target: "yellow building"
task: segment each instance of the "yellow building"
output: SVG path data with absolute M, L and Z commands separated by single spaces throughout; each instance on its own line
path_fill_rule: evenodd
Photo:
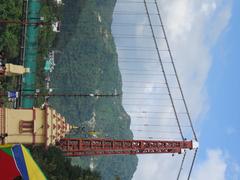
M 24 67 L 20 65 L 8 64 L 10 63 L 6 64 L 5 64 L 4 68 L 2 65 L 0 68 L 0 75 L 6 76 L 10 76 L 21 75 L 27 73 L 31 72 L 30 71 L 29 68 L 24 68 Z
M 17 144 L 15 143 L 28 144 L 45 144 L 45 146 L 54 145 L 59 140 L 64 137 L 71 129 L 73 127 L 66 123 L 65 118 L 58 113 L 53 109 L 49 107 L 44 108 L 46 109 L 35 108 L 29 109 L 16 109 L 0 108 L 0 135 L 5 137 L 2 143 Z

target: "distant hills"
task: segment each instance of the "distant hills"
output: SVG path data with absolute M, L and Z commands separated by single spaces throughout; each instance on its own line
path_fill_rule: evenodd
M 55 92 L 63 93 L 102 94 L 114 94 L 117 96 L 107 97 L 57 97 L 51 99 L 51 104 L 62 114 L 63 114 L 70 123 L 83 127 L 82 131 L 78 131 L 71 136 L 78 137 L 87 135 L 83 131 L 96 131 L 96 137 L 105 137 L 117 139 L 132 139 L 133 135 L 130 129 L 130 118 L 122 106 L 122 98 L 120 94 L 122 93 L 122 85 L 121 76 L 118 65 L 118 58 L 114 41 L 111 32 L 112 15 L 115 4 L 115 0 L 77 0 L 73 1 L 64 1 L 62 24 L 61 32 L 57 36 L 55 47 L 59 52 L 56 58 L 56 66 L 52 77 L 52 86 Z M 118 156 L 92 157 L 73 158 L 73 163 L 85 167 L 89 166 L 93 169 L 100 172 L 103 179 L 110 180 L 121 179 L 126 180 L 131 179 L 136 169 L 138 160 L 136 156 L 116 155 Z

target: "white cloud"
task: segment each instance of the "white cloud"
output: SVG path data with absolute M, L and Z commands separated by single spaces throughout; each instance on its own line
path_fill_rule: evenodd
M 224 6 L 220 7 L 221 9 L 215 13 L 213 17 L 215 20 L 216 21 L 211 21 L 209 25 L 210 25 L 209 28 L 210 31 L 207 37 L 207 38 L 211 40 L 209 41 L 215 43 L 222 32 L 226 27 L 227 26 L 229 21 L 231 17 L 231 11 L 232 3 L 227 3 L 229 4 L 224 4 Z
M 210 3 L 212 4 L 207 3 L 203 3 L 201 7 L 201 11 L 204 12 L 205 15 L 209 15 L 210 12 L 215 10 L 216 8 L 216 3 L 214 2 Z
M 231 1 L 225 2 L 222 0 L 204 0 L 198 1 L 184 0 L 182 1 L 174 0 L 170 2 L 166 0 L 161 0 L 160 3 L 162 8 L 161 8 L 169 37 L 170 42 L 176 61 L 177 70 L 178 70 L 184 91 L 186 95 L 190 109 L 193 115 L 194 119 L 196 119 L 209 109 L 209 105 L 205 85 L 213 59 L 210 51 L 213 46 L 222 33 L 226 28 L 229 22 L 231 15 Z
M 231 169 L 232 173 L 231 171 L 231 174 L 228 176 L 231 177 L 232 180 L 239 180 L 240 176 L 240 168 L 239 164 L 235 163 L 233 163 Z
M 222 0 L 199 0 L 195 1 L 189 0 L 159 0 L 159 5 L 170 44 L 173 53 L 176 66 L 187 102 L 193 120 L 197 120 L 204 116 L 210 107 L 208 101 L 208 97 L 205 84 L 212 64 L 213 59 L 210 53 L 211 49 L 227 26 L 231 15 L 231 1 L 226 2 Z M 144 26 L 137 26 L 134 33 L 134 28 L 128 27 L 119 27 L 119 26 L 113 30 L 115 34 L 127 34 L 146 35 L 151 36 L 150 30 Z M 136 39 L 126 40 L 120 39 L 116 40 L 117 46 L 139 47 L 150 46 L 155 47 L 150 40 Z M 128 16 L 116 15 L 114 21 L 125 23 L 147 24 L 147 18 L 143 16 L 136 17 Z M 118 11 L 144 12 L 143 4 L 137 4 L 131 3 L 124 6 L 124 3 L 120 3 L 117 5 Z M 132 53 L 124 51 L 118 51 L 119 57 L 127 57 L 156 58 L 156 54 L 143 53 L 142 51 Z M 139 63 L 138 65 L 131 63 L 127 64 L 120 61 L 120 69 L 127 67 L 144 70 L 148 70 L 156 67 Z M 154 90 L 153 88 L 149 88 L 149 85 L 153 87 L 157 83 L 153 83 L 158 77 L 153 78 L 149 76 L 144 78 L 144 80 L 148 81 L 148 84 L 140 83 L 144 92 L 150 92 Z M 125 86 L 124 80 L 128 79 L 136 80 L 140 79 L 123 73 L 123 86 Z M 124 94 L 124 102 L 129 96 L 128 94 Z M 131 94 L 131 98 L 140 96 Z M 134 104 L 142 104 L 139 101 Z M 131 108 L 137 108 L 137 105 Z M 149 102 L 153 104 L 157 102 Z M 161 45 L 164 44 L 159 41 Z M 150 7 L 150 12 L 152 8 Z
M 177 176 L 180 165 L 181 159 L 182 156 L 176 156 L 172 157 L 171 155 L 147 155 L 146 157 L 142 158 L 139 159 L 139 164 L 141 164 L 141 166 L 138 166 L 138 169 L 136 174 L 135 172 L 133 179 L 136 180 L 155 180 L 153 179 L 160 180 L 175 180 Z M 162 160 L 157 160 L 157 159 L 161 159 Z M 143 156 L 142 154 L 141 158 Z
M 192 177 L 192 180 L 203 180 L 207 179 L 216 180 L 225 180 L 226 178 L 227 162 L 223 153 L 221 150 L 208 150 L 207 153 L 207 159 L 203 162 L 199 164 L 198 165 Z
M 205 179 L 218 180 L 238 180 L 240 176 L 240 167 L 239 165 L 233 157 L 227 153 L 219 149 L 209 149 L 211 150 L 207 150 L 207 156 L 205 160 L 197 164 L 195 168 L 195 170 L 191 179 L 194 180 L 201 180 Z
M 208 110 L 210 106 L 208 102 L 208 97 L 206 89 L 206 83 L 210 69 L 212 64 L 213 58 L 210 52 L 217 41 L 228 25 L 231 15 L 231 1 L 217 0 L 159 0 L 160 9 L 170 44 L 173 53 L 176 66 L 187 102 L 191 113 L 194 120 L 200 119 Z M 176 179 L 177 165 L 175 165 L 180 163 L 178 158 L 172 158 L 166 155 L 150 155 L 146 156 L 139 156 L 139 163 L 137 171 L 134 175 L 134 179 L 141 179 L 145 180 L 156 179 Z M 212 175 L 211 178 L 219 177 L 220 179 L 225 177 L 226 165 L 225 160 L 220 157 L 221 151 L 210 150 L 208 153 L 208 159 L 202 164 L 202 168 L 198 168 L 194 175 L 195 178 L 205 177 L 203 170 L 207 167 L 219 172 L 216 176 Z M 115 29 L 113 33 L 118 34 L 131 34 L 135 33 L 138 35 L 145 34 L 150 34 L 150 31 L 141 26 L 133 30 L 129 27 L 122 27 Z M 149 101 L 130 100 L 132 104 L 138 104 L 131 107 L 135 111 L 144 108 L 145 111 L 151 111 L 151 107 L 142 107 L 141 104 L 150 103 L 154 105 L 159 104 L 159 99 Z M 150 46 L 149 41 L 141 42 L 137 40 L 127 41 L 120 40 L 116 42 L 118 46 L 127 46 L 131 47 L 140 46 Z M 145 12 L 144 8 L 141 7 L 142 3 L 130 5 L 131 3 L 124 6 L 124 3 L 120 3 L 118 11 L 134 11 Z M 154 86 L 154 82 L 157 78 L 144 77 L 144 80 L 148 81 L 148 84 L 141 83 L 136 85 L 143 87 L 144 92 L 155 92 Z M 122 57 L 153 58 L 157 56 L 141 52 L 134 53 L 119 52 L 119 57 Z M 114 21 L 118 21 L 122 23 L 146 23 L 146 18 L 139 17 L 137 21 L 133 18 L 119 17 L 114 17 Z M 120 64 L 120 68 L 129 68 L 150 69 L 146 65 L 140 62 L 136 64 L 124 64 L 119 60 Z M 124 80 L 137 79 L 123 73 L 123 87 L 124 85 Z M 141 97 L 138 95 L 132 95 L 125 94 L 123 101 L 126 102 L 128 97 Z M 139 119 L 132 118 L 133 121 L 140 122 Z M 214 162 L 218 162 L 218 166 L 213 166 Z M 148 136 L 149 132 L 143 135 Z M 149 122 L 151 118 L 146 118 Z M 167 136 L 161 136 L 162 139 Z M 158 118 L 164 117 L 160 115 Z M 125 109 L 128 110 L 129 106 Z

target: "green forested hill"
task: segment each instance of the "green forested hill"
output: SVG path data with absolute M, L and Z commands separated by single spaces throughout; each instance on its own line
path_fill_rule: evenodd
M 20 26 L 17 26 L 13 24 L 2 24 L 1 22 L 0 27 L 0 51 L 4 51 L 5 53 L 6 58 L 13 59 L 17 57 L 18 56 L 19 46 L 19 40 Z M 22 5 L 22 1 L 10 0 L 6 1 L 4 0 L 0 0 L 0 19 L 3 20 L 13 20 L 20 19 L 22 13 L 21 9 Z
M 50 147 L 46 150 L 43 146 L 30 146 L 28 147 L 34 159 L 38 164 L 41 169 L 44 173 L 48 180 L 100 180 L 101 178 L 98 172 L 91 172 L 89 168 L 87 169 L 83 169 L 80 167 L 71 165 L 71 160 L 67 158 L 64 157 L 62 153 L 58 148 L 54 147 Z
M 61 33 L 57 34 L 56 47 L 60 52 L 56 59 L 56 67 L 52 77 L 54 91 L 64 93 L 78 93 L 87 94 L 91 93 L 104 94 L 121 94 L 121 76 L 118 65 L 116 49 L 111 32 L 112 13 L 115 4 L 115 0 L 66 0 L 63 11 L 62 28 Z M 97 137 L 106 137 L 118 139 L 132 139 L 133 135 L 130 129 L 130 118 L 122 107 L 122 96 L 116 96 L 114 97 L 76 97 L 72 98 L 68 97 L 56 98 L 51 99 L 52 105 L 72 123 L 76 125 L 83 126 L 91 130 L 97 131 Z M 124 180 L 131 179 L 137 165 L 137 156 L 119 156 L 95 157 L 94 158 L 88 157 L 74 158 L 72 163 L 84 166 L 90 166 L 100 172 L 103 179 L 109 180 L 113 180 L 119 177 Z M 79 134 L 73 136 L 80 136 Z

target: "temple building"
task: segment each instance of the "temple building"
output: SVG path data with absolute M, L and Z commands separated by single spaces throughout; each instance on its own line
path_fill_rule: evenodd
M 19 65 L 9 64 L 9 63 L 7 64 L 0 64 L 0 76 L 14 76 L 21 75 L 27 73 L 31 72 L 30 71 L 29 68 L 24 68 L 23 66 Z
M 0 108 L 0 143 L 5 144 L 3 143 L 14 144 L 18 143 L 23 144 L 44 144 L 46 147 L 50 145 L 55 145 L 55 143 L 65 136 L 74 127 L 65 122 L 65 118 L 58 113 L 53 109 L 49 107 L 45 107 L 44 109 L 39 108 L 25 109 L 18 109 Z

